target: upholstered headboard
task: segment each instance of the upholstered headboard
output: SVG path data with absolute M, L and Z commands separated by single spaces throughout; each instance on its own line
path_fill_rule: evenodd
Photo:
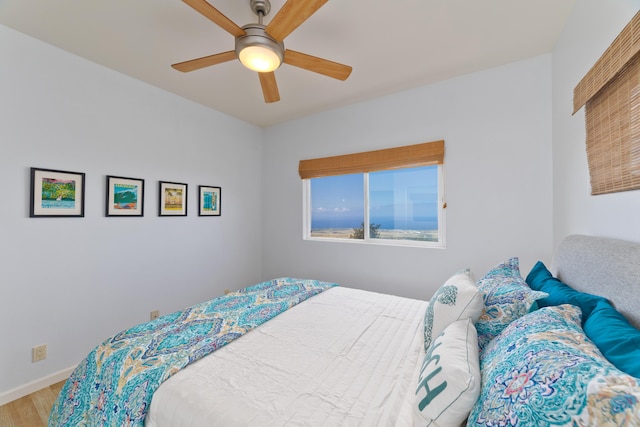
M 602 296 L 610 300 L 614 305 L 635 327 L 640 329 L 640 244 L 621 240 L 581 235 L 570 235 L 561 242 L 554 256 L 551 269 L 556 277 L 576 290 Z

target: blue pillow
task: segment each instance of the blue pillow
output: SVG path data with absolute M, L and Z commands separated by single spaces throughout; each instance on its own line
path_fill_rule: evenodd
M 597 346 L 606 358 L 619 369 L 636 378 L 640 378 L 640 331 L 632 326 L 621 313 L 616 310 L 608 301 L 599 301 L 584 325 L 585 333 Z
M 530 288 L 539 291 L 546 292 L 550 296 L 538 300 L 538 305 L 541 307 L 569 304 L 577 306 L 582 310 L 582 324 L 583 326 L 598 303 L 607 300 L 602 297 L 577 291 L 573 289 L 553 276 L 542 262 L 538 261 L 525 279 Z

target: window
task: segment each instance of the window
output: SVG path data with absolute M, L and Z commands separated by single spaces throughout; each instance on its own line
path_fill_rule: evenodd
M 418 146 L 403 147 L 381 151 L 380 157 L 389 163 L 394 150 L 412 148 L 403 154 L 407 167 L 397 166 L 376 170 L 375 163 L 365 167 L 361 165 L 354 169 L 368 169 L 351 173 L 337 173 L 328 170 L 327 165 L 332 163 L 340 167 L 341 171 L 354 172 L 346 166 L 345 156 L 354 163 L 354 156 L 371 156 L 371 152 L 301 162 L 300 170 L 302 178 L 313 169 L 313 164 L 302 162 L 325 161 L 321 168 L 325 170 L 317 176 L 304 178 L 303 184 L 305 204 L 304 215 L 305 239 L 330 240 L 342 239 L 346 241 L 385 244 L 396 244 L 438 247 L 444 247 L 444 209 L 442 161 L 444 150 L 443 141 L 419 145 L 421 149 L 433 149 L 436 143 L 440 154 L 434 159 L 415 161 L 415 157 L 406 155 Z
M 363 174 L 349 174 L 317 178 L 312 178 L 307 184 L 311 190 L 307 194 L 312 198 L 306 202 L 310 203 L 309 214 L 305 220 L 309 222 L 309 237 L 342 238 L 349 238 L 355 228 L 363 226 L 365 220 L 364 181 Z

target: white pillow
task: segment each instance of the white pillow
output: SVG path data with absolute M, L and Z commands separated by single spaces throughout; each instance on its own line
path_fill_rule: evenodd
M 475 324 L 483 311 L 484 305 L 482 292 L 478 289 L 470 274 L 469 269 L 455 274 L 444 283 L 436 292 L 431 299 L 429 304 L 425 311 L 424 322 L 424 347 L 426 351 L 429 347 L 434 337 L 438 336 L 448 325 L 457 320 L 468 318 L 472 319 Z
M 476 330 L 471 319 L 469 318 L 453 322 L 434 341 L 426 353 L 420 374 L 416 394 L 416 401 L 414 415 L 414 426 L 420 426 L 447 427 L 458 426 L 465 421 L 479 396 L 481 385 L 481 377 L 479 365 L 479 354 Z

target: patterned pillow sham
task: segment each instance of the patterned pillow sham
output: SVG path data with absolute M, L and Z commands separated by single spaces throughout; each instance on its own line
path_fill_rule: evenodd
M 481 352 L 488 343 L 513 321 L 527 314 L 532 308 L 537 300 L 548 296 L 546 292 L 535 291 L 530 288 L 520 274 L 519 265 L 519 258 L 514 257 L 496 266 L 487 272 L 483 278 L 478 281 L 478 288 L 483 292 L 484 304 L 484 309 L 476 325 Z
M 424 320 L 424 344 L 425 352 L 429 348 L 434 338 L 438 336 L 449 324 L 460 319 L 471 318 L 474 323 L 477 321 L 483 308 L 483 299 L 481 293 L 471 278 L 469 270 L 467 269 L 455 274 L 446 281 L 436 292 L 431 299 L 425 311 Z
M 477 343 L 477 334 L 472 319 L 466 318 L 452 323 L 436 338 L 426 353 L 422 367 L 416 392 L 416 404 L 414 414 L 414 425 L 419 426 L 445 427 L 458 426 L 465 420 L 477 400 L 480 390 L 480 378 L 479 359 Z
M 581 313 L 578 307 L 570 305 L 561 305 L 539 309 L 513 322 L 486 347 L 480 358 L 483 385 L 480 396 L 469 417 L 467 426 L 509 427 L 522 426 L 640 426 L 640 382 L 617 369 L 603 357 L 596 347 L 585 335 L 581 327 Z

